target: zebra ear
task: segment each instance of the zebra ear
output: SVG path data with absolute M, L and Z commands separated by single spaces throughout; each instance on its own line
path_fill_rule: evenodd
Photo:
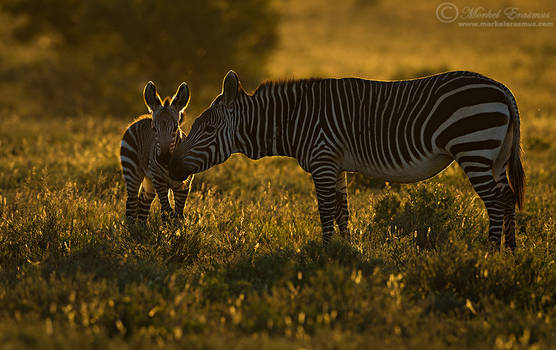
M 236 100 L 240 88 L 240 84 L 239 79 L 236 73 L 232 70 L 230 70 L 225 77 L 223 82 L 222 93 L 224 101 L 224 106 L 228 107 Z
M 156 88 L 153 82 L 149 81 L 146 85 L 143 92 L 145 104 L 146 104 L 150 112 L 152 113 L 156 108 L 161 106 L 161 101 L 159 96 L 157 93 Z
M 186 108 L 189 102 L 190 98 L 190 94 L 189 89 L 186 83 L 182 82 L 179 87 L 172 99 L 171 105 L 177 110 L 180 112 Z

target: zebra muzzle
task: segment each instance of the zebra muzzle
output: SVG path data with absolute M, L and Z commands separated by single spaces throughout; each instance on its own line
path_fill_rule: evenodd
M 158 157 L 158 161 L 163 164 L 167 164 L 170 159 L 170 157 L 171 155 L 169 151 L 164 151 L 166 152 L 161 152 Z
M 189 177 L 189 176 L 195 172 L 194 170 L 187 166 L 185 162 L 179 157 L 174 156 L 171 159 L 168 168 L 170 178 L 177 181 L 183 181 Z

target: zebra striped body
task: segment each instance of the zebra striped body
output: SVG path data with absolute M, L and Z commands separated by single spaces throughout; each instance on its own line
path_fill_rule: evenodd
M 500 245 L 503 221 L 506 217 L 505 233 L 507 246 L 515 248 L 515 204 L 522 205 L 524 186 L 524 176 L 520 158 L 519 135 L 519 120 L 516 103 L 511 93 L 504 85 L 476 73 L 468 72 L 450 72 L 414 80 L 386 82 L 353 78 L 341 79 L 314 79 L 262 84 L 252 96 L 244 93 L 234 72 L 230 72 L 224 81 L 223 92 L 195 122 L 189 135 L 175 151 L 170 164 L 170 176 L 178 178 L 206 169 L 227 159 L 231 153 L 240 152 L 254 159 L 272 155 L 290 156 L 296 158 L 303 169 L 311 173 L 315 184 L 325 244 L 331 238 L 335 219 L 342 234 L 347 234 L 348 209 L 345 180 L 345 171 L 356 171 L 384 180 L 399 182 L 415 182 L 434 176 L 455 160 L 462 166 L 473 186 L 485 203 L 490 219 L 489 238 L 496 246 Z M 511 181 L 506 176 L 507 169 Z
M 120 152 L 120 160 L 127 191 L 126 212 L 126 217 L 131 220 L 137 219 L 146 221 L 154 196 L 158 195 L 162 211 L 162 219 L 166 219 L 168 214 L 177 217 L 183 217 L 183 212 L 190 189 L 193 176 L 189 176 L 185 182 L 173 180 L 168 176 L 168 160 L 171 154 L 182 141 L 184 136 L 179 126 L 180 116 L 189 99 L 189 93 L 186 86 L 182 85 L 172 100 L 168 98 L 162 103 L 156 93 L 156 89 L 150 82 L 145 89 L 145 101 L 151 111 L 151 115 L 142 116 L 127 128 L 122 138 Z M 173 212 L 168 198 L 169 188 L 173 191 L 175 209 Z

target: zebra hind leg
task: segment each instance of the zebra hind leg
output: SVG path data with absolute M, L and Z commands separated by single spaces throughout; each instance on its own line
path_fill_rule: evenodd
M 458 162 L 470 180 L 472 186 L 484 203 L 489 217 L 489 231 L 488 238 L 495 250 L 500 250 L 502 230 L 505 212 L 505 206 L 499 186 L 493 176 L 492 168 L 490 164 L 465 164 L 458 160 Z
M 513 191 L 508 187 L 504 193 L 505 201 L 506 206 L 504 212 L 504 226 L 505 246 L 513 251 L 516 247 L 515 226 L 515 200 Z
M 489 240 L 496 250 L 500 250 L 501 242 L 501 238 L 504 216 L 504 204 L 501 198 L 501 193 L 495 184 L 486 183 L 480 188 L 481 193 L 473 186 L 483 201 L 485 205 L 489 218 Z
M 345 172 L 341 172 L 337 177 L 336 186 L 336 206 L 335 219 L 339 229 L 340 235 L 350 240 L 350 234 L 348 228 L 349 215 L 349 211 L 347 195 L 347 175 Z
M 515 213 L 516 199 L 513 191 L 510 186 L 507 178 L 505 169 L 502 169 L 497 181 L 504 210 L 504 215 L 503 230 L 505 241 L 505 246 L 513 251 L 516 247 L 515 228 Z

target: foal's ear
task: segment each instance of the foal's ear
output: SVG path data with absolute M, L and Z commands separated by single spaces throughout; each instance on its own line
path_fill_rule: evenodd
M 240 84 L 239 79 L 236 73 L 232 70 L 230 70 L 225 77 L 223 82 L 222 93 L 225 107 L 230 107 L 232 103 L 236 101 L 240 88 Z
M 161 106 L 161 101 L 159 96 L 156 90 L 156 88 L 153 82 L 149 81 L 146 85 L 143 92 L 144 98 L 145 103 L 151 113 L 157 108 Z
M 172 99 L 171 105 L 177 110 L 180 112 L 187 107 L 188 104 L 190 99 L 190 94 L 188 86 L 185 82 L 182 82 L 178 88 L 178 89 Z

